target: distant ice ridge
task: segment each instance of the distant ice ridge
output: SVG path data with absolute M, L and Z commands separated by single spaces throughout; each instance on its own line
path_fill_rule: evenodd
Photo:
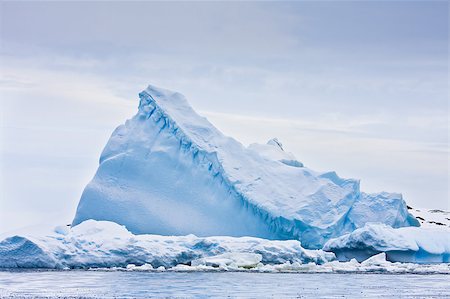
M 426 209 L 420 209 L 408 207 L 409 212 L 416 217 L 419 222 L 421 227 L 427 227 L 434 228 L 438 227 L 442 228 L 446 228 L 446 227 L 450 229 L 450 212 L 437 209 L 428 210 Z
M 140 94 L 139 113 L 115 130 L 101 155 L 99 167 L 95 176 L 85 189 L 72 224 L 76 225 L 88 219 L 112 221 L 124 225 L 135 234 L 185 235 L 194 234 L 201 236 L 225 235 L 230 236 L 252 236 L 270 239 L 299 239 L 304 247 L 314 249 L 321 248 L 326 241 L 350 232 L 374 220 L 393 227 L 418 225 L 417 220 L 409 214 L 405 203 L 400 194 L 367 194 L 360 192 L 359 181 L 351 179 L 342 179 L 334 172 L 320 173 L 307 168 L 291 154 L 286 153 L 278 140 L 272 140 L 266 145 L 254 144 L 246 148 L 234 139 L 225 136 L 204 118 L 196 114 L 181 94 L 150 86 Z
M 329 240 L 325 245 L 323 249 L 327 251 L 333 251 L 337 256 L 340 261 L 346 261 L 355 258 L 359 261 L 363 261 L 372 256 L 381 252 L 385 253 L 388 260 L 398 262 L 427 263 L 450 263 L 450 229 L 438 227 L 429 228 L 406 227 L 395 229 L 387 225 L 376 223 L 371 223 L 348 234 L 335 239 Z
M 0 268 L 48 268 L 55 269 L 74 268 L 123 267 L 145 269 L 163 269 L 183 265 L 199 266 L 249 268 L 255 267 L 260 263 L 266 264 L 305 263 L 321 264 L 335 259 L 334 254 L 320 250 L 308 250 L 301 247 L 300 242 L 295 240 L 273 241 L 251 237 L 209 237 L 203 238 L 192 235 L 182 236 L 134 235 L 124 227 L 113 222 L 88 220 L 70 229 L 66 227 L 58 227 L 52 232 L 41 234 L 33 234 L 21 233 L 6 237 L 0 241 Z

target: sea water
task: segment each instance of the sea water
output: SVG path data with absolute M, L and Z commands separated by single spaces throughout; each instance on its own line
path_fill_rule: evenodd
M 436 274 L 380 274 L 366 273 L 362 274 L 322 273 L 253 273 L 231 272 L 196 272 L 190 273 L 168 272 L 85 271 L 69 270 L 71 271 L 0 271 L 0 297 L 25 298 L 152 298 L 156 297 L 165 298 L 206 298 L 210 297 L 245 298 L 402 298 L 450 298 L 450 275 Z

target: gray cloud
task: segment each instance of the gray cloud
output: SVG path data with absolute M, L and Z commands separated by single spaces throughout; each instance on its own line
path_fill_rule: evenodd
M 133 114 L 137 103 L 137 93 L 149 83 L 180 91 L 220 129 L 247 144 L 276 136 L 307 165 L 320 170 L 334 169 L 344 176 L 362 178 L 362 187 L 370 191 L 384 190 L 403 192 L 411 205 L 449 209 L 448 182 L 448 2 L 378 2 L 362 3 L 350 2 L 219 3 L 189 2 L 182 3 L 142 2 L 1 2 L 0 7 L 0 88 L 2 119 L 1 141 L 2 197 L 0 201 L 0 231 L 47 219 L 50 214 L 56 222 L 70 221 L 80 193 L 95 170 L 99 153 L 114 127 Z

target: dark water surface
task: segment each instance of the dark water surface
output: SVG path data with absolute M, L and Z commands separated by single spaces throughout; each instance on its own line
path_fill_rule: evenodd
M 171 298 L 206 298 L 210 297 L 219 298 L 351 298 L 450 298 L 450 275 L 434 274 L 423 275 L 411 274 L 336 274 L 314 273 L 283 273 L 201 272 L 186 273 L 172 272 L 160 272 L 82 271 L 0 271 L 0 297 L 25 298 Z

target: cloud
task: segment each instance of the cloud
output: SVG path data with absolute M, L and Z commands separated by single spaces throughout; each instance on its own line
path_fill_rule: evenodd
M 58 222 L 70 221 L 82 189 L 95 172 L 99 155 L 113 128 L 135 113 L 138 92 L 149 83 L 178 91 L 186 95 L 192 105 L 228 135 L 236 137 L 245 144 L 265 141 L 276 136 L 309 167 L 321 170 L 337 170 L 342 176 L 362 178 L 362 188 L 369 191 L 390 190 L 404 193 L 410 205 L 448 208 L 448 53 L 447 4 L 395 3 L 390 2 L 363 4 L 354 2 L 338 3 L 287 2 L 283 3 L 119 3 L 55 3 L 6 2 L 1 4 L 0 53 L 0 101 L 2 117 L 1 142 L 2 198 L 0 202 L 0 230 L 46 220 L 50 214 Z

